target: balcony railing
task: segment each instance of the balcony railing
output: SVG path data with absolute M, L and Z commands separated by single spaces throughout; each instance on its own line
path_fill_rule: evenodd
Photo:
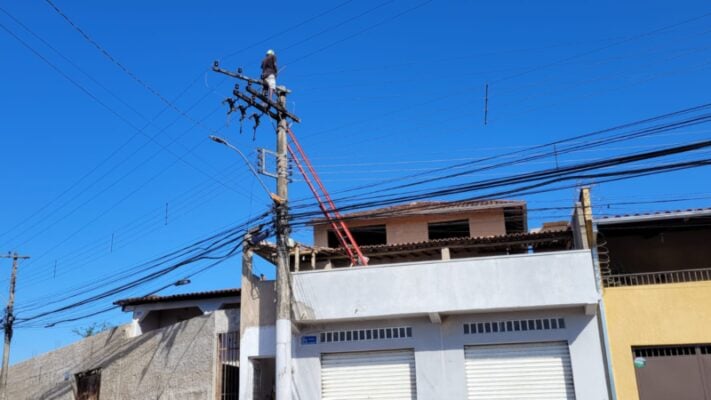
M 711 281 L 711 268 L 706 268 L 702 269 L 692 269 L 669 271 L 649 273 L 621 274 L 603 276 L 603 282 L 605 287 L 636 286 L 641 285 L 652 285 L 704 281 Z

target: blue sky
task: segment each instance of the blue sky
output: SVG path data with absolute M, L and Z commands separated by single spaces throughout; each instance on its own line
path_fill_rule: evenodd
M 705 1 L 597 2 L 352 1 L 274 2 L 266 9 L 259 3 L 225 2 L 73 2 L 58 0 L 54 4 L 133 74 L 183 111 L 177 112 L 102 55 L 43 0 L 2 3 L 0 23 L 39 53 L 35 54 L 4 30 L 0 30 L 2 89 L 2 197 L 0 201 L 0 251 L 15 250 L 34 257 L 21 265 L 17 295 L 18 317 L 33 313 L 29 306 L 172 250 L 264 211 L 270 202 L 236 155 L 206 138 L 216 130 L 255 160 L 256 147 L 274 148 L 274 130 L 265 121 L 252 141 L 251 123 L 245 123 L 241 135 L 236 117 L 228 124 L 221 101 L 230 93 L 233 82 L 209 71 L 213 59 L 256 76 L 264 51 L 273 48 L 283 69 L 278 81 L 293 90 L 288 106 L 304 121 L 293 128 L 329 189 L 334 192 L 522 148 L 708 102 L 711 85 L 711 7 Z M 708 206 L 711 198 L 707 168 L 593 186 L 599 214 Z M 124 323 L 130 317 L 117 311 L 59 327 L 17 329 L 11 359 L 15 362 L 78 339 L 70 330 L 95 322 Z M 562 165 L 671 144 L 708 139 L 711 128 L 703 125 L 660 136 L 561 156 Z M 237 257 L 193 278 L 190 286 L 163 290 L 164 294 L 239 286 L 240 265 Z M 575 197 L 574 189 L 527 197 L 531 208 L 568 207 Z M 554 166 L 553 159 L 461 178 L 458 183 Z M 181 277 L 180 272 L 117 297 L 140 296 Z M 531 211 L 532 227 L 543 220 L 567 219 L 567 210 Z M 10 262 L 0 262 L 0 300 L 5 303 Z M 297 177 L 289 190 L 292 198 L 308 198 L 307 188 Z M 489 124 L 483 125 L 484 85 L 489 82 Z M 626 204 L 657 199 L 675 200 L 668 204 Z M 309 231 L 301 228 L 294 237 L 309 242 Z M 257 271 L 273 276 L 271 267 L 260 262 Z M 18 20 L 46 42 L 23 29 Z

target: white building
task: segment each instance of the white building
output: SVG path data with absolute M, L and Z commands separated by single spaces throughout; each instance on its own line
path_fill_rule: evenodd
M 528 233 L 524 202 L 481 201 L 462 203 L 417 203 L 350 215 L 348 224 L 369 261 L 369 266 L 350 266 L 344 251 L 330 239 L 326 221 L 314 221 L 314 247 L 295 245 L 291 257 L 293 301 L 292 385 L 295 399 L 484 399 L 521 398 L 598 400 L 609 398 L 600 323 L 597 313 L 600 294 L 595 264 L 588 246 L 579 205 L 570 224 Z M 271 399 L 274 380 L 275 321 L 274 282 L 258 280 L 251 272 L 252 251 L 273 262 L 274 246 L 265 242 L 245 250 L 243 261 L 240 355 L 240 399 Z

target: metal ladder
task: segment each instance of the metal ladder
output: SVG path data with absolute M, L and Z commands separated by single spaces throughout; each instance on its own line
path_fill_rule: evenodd
M 287 132 L 291 140 L 292 144 L 288 144 L 288 150 L 295 164 L 304 178 L 317 201 L 322 212 L 332 228 L 339 242 L 345 250 L 349 258 L 352 265 L 360 265 L 367 266 L 368 260 L 362 253 L 360 248 L 356 242 L 329 194 L 297 139 L 291 128 L 287 128 Z M 316 181 L 316 186 L 312 182 Z M 310 178 L 307 169 L 311 176 Z

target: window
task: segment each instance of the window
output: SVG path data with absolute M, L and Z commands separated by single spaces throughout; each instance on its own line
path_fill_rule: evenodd
M 374 225 L 372 226 L 354 227 L 349 229 L 356 243 L 361 246 L 387 244 L 386 225 Z M 328 247 L 333 248 L 342 247 L 335 233 L 331 229 L 328 232 Z
M 76 374 L 77 392 L 76 400 L 99 400 L 100 389 L 101 373 L 100 369 L 96 369 L 87 371 Z
M 464 334 L 502 333 L 520 331 L 549 330 L 561 330 L 566 328 L 565 318 L 544 318 L 546 319 L 524 320 L 496 321 L 477 323 L 467 323 L 463 325 L 464 330 Z
M 409 338 L 413 337 L 412 327 L 394 327 L 390 328 L 381 328 L 358 330 L 321 332 L 319 336 L 322 343 L 368 340 L 375 340 L 396 339 Z
M 468 220 L 458 220 L 452 221 L 430 223 L 428 225 L 428 234 L 429 240 L 430 240 L 465 237 L 470 237 L 469 222 Z

